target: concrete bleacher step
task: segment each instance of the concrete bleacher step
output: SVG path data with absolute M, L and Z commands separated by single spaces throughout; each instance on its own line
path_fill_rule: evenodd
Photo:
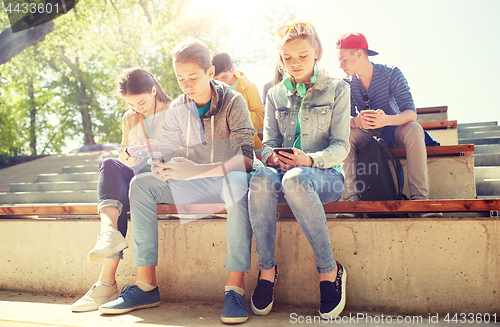
M 498 126 L 496 131 L 484 131 L 483 129 L 479 130 L 472 130 L 474 131 L 468 130 L 463 130 L 459 132 L 458 133 L 458 138 L 460 139 L 481 138 L 496 138 L 500 137 L 500 126 Z
M 491 122 L 486 122 L 468 123 L 461 123 L 457 125 L 457 129 L 475 128 L 479 127 L 488 126 L 497 126 L 499 122 L 495 121 L 489 121 Z
M 60 174 L 42 174 L 38 175 L 38 177 L 37 181 L 40 182 L 50 182 L 73 181 L 97 181 L 99 172 L 85 172 L 83 173 Z
M 4 193 L 0 194 L 0 204 L 15 204 L 38 203 L 95 203 L 97 199 L 97 190 L 81 190 L 79 191 L 54 191 L 32 192 L 24 192 Z
M 500 144 L 500 134 L 499 136 L 491 137 L 487 137 L 467 138 L 461 138 L 459 137 L 458 143 L 461 144 L 473 144 L 477 145 L 488 144 Z
M 33 192 L 56 191 L 60 191 L 83 190 L 95 190 L 97 187 L 97 181 L 65 181 L 63 182 L 51 182 L 29 183 L 12 183 L 10 187 L 10 192 Z
M 486 132 L 484 133 L 491 132 L 496 132 L 500 131 L 500 126 L 494 125 L 490 126 L 481 126 L 466 128 L 457 129 L 458 134 L 461 135 L 471 133 L 475 133 Z
M 495 179 L 491 178 L 489 179 L 476 179 L 476 191 L 478 196 L 493 196 L 497 195 L 500 196 L 500 178 Z
M 500 144 L 486 144 L 484 145 L 477 145 L 475 146 L 473 156 L 475 155 L 484 154 L 493 154 L 500 153 Z
M 500 166 L 478 166 L 480 167 L 475 167 L 474 171 L 475 177 L 476 180 L 489 179 L 500 179 Z
M 67 166 L 62 168 L 62 173 L 65 174 L 77 173 L 92 172 L 98 172 L 98 166 L 90 165 L 82 165 L 78 166 Z
M 482 166 L 496 166 L 500 165 L 500 153 L 494 153 L 492 154 L 481 154 L 475 155 L 473 156 L 474 160 L 474 165 L 475 167 Z

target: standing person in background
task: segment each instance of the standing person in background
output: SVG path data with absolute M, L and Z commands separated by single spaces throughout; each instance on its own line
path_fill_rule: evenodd
M 212 58 L 212 64 L 215 68 L 215 74 L 213 78 L 218 81 L 224 82 L 229 85 L 231 89 L 242 94 L 246 102 L 251 115 L 252 123 L 257 132 L 254 136 L 254 149 L 259 156 L 262 146 L 261 141 L 258 136 L 258 132 L 263 126 L 264 113 L 262 101 L 261 100 L 256 85 L 249 81 L 249 80 L 245 74 L 236 70 L 229 55 L 226 53 L 222 52 L 215 54 Z
M 346 167 L 346 191 L 344 195 L 344 201 L 360 201 L 359 193 L 356 188 L 356 149 L 364 146 L 371 138 L 370 134 L 383 138 L 387 143 L 391 142 L 397 147 L 405 146 L 407 155 L 407 168 L 410 196 L 410 200 L 427 200 L 429 196 L 429 183 L 425 137 L 424 131 L 420 124 L 416 122 L 417 116 L 415 105 L 407 81 L 399 68 L 373 63 L 369 60 L 369 56 L 374 56 L 379 53 L 368 49 L 368 44 L 364 35 L 360 33 L 344 33 L 337 39 L 337 54 L 340 66 L 348 76 L 343 79 L 351 86 L 350 151 L 345 163 Z M 426 214 L 413 214 L 413 216 L 442 217 L 442 213 L 428 213 Z M 338 217 L 353 217 L 357 214 L 339 214 Z M 369 134 L 359 128 L 370 131 Z
M 341 313 L 345 305 L 346 270 L 334 257 L 323 204 L 338 201 L 342 195 L 344 178 L 342 164 L 349 151 L 349 124 L 350 96 L 349 87 L 345 82 L 331 77 L 316 65 L 324 54 L 318 34 L 309 23 L 300 22 L 280 27 L 277 32 L 279 37 L 278 46 L 280 61 L 278 76 L 283 76 L 283 80 L 269 90 L 266 101 L 262 161 L 271 167 L 260 168 L 251 175 L 249 195 L 249 214 L 259 260 L 259 273 L 258 282 L 251 299 L 252 310 L 257 315 L 267 315 L 273 306 L 274 298 L 273 293 L 278 274 L 278 269 L 275 260 L 275 244 L 277 225 L 276 215 L 278 203 L 288 203 L 292 211 L 314 251 L 320 283 L 320 315 L 325 318 L 334 318 Z M 289 152 L 274 150 L 281 147 L 291 148 Z
M 104 258 L 101 273 L 98 280 L 84 296 L 72 305 L 72 311 L 79 312 L 97 310 L 100 305 L 117 298 L 119 293 L 115 279 L 116 272 L 119 262 L 123 257 L 123 250 L 129 246 L 125 238 L 128 224 L 129 198 L 129 184 L 134 175 L 145 172 L 151 172 L 151 166 L 146 163 L 145 153 L 149 152 L 148 147 L 158 149 L 158 141 L 161 135 L 163 118 L 172 100 L 163 90 L 152 74 L 141 68 L 131 68 L 123 71 L 116 80 L 115 94 L 124 100 L 128 109 L 123 117 L 123 129 L 119 160 L 109 158 L 102 161 L 99 171 L 98 184 L 98 210 L 101 220 L 101 227 L 96 245 L 88 254 L 88 259 L 93 262 Z

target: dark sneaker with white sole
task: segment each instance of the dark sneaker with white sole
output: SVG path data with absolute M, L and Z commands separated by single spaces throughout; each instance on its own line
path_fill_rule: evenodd
M 320 282 L 320 286 L 321 298 L 320 308 L 319 312 L 322 318 L 329 319 L 337 317 L 343 310 L 345 306 L 346 298 L 345 288 L 346 282 L 346 272 L 344 268 L 341 264 L 337 262 L 338 270 L 336 280 L 335 282 L 325 281 Z
M 125 285 L 122 289 L 118 299 L 104 304 L 99 307 L 99 312 L 106 314 L 120 314 L 129 312 L 134 310 L 155 307 L 160 305 L 160 299 L 159 288 L 157 287 L 151 291 L 147 292 L 143 291 L 136 285 Z
M 268 314 L 271 310 L 273 305 L 274 299 L 274 287 L 278 277 L 278 269 L 275 264 L 275 272 L 274 283 L 267 280 L 260 280 L 261 271 L 259 271 L 258 278 L 258 282 L 254 291 L 251 298 L 251 308 L 255 315 L 259 315 L 263 316 Z

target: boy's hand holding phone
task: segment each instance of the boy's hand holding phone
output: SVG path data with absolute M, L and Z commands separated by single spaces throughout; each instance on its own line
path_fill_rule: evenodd
M 383 127 L 387 125 L 385 122 L 387 116 L 384 111 L 380 109 L 374 110 L 372 109 L 368 109 L 370 110 L 364 110 L 360 111 L 359 116 L 357 116 L 361 118 L 361 123 L 360 127 L 364 129 L 375 129 Z

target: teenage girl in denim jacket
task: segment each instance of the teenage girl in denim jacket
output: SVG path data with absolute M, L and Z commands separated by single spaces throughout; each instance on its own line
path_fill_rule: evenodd
M 346 270 L 334 259 L 323 203 L 338 201 L 342 195 L 344 179 L 342 164 L 349 151 L 350 90 L 348 85 L 340 80 L 329 77 L 325 71 L 318 68 L 317 64 L 322 56 L 322 45 L 314 28 L 308 23 L 296 23 L 278 28 L 278 48 L 280 57 L 277 76 L 283 75 L 283 80 L 268 91 L 265 110 L 262 160 L 268 167 L 258 169 L 251 177 L 249 195 L 249 213 L 259 259 L 259 279 L 251 300 L 252 309 L 256 315 L 267 315 L 272 308 L 274 284 L 279 273 L 275 263 L 276 211 L 277 203 L 288 203 L 313 249 L 320 278 L 321 303 L 320 312 L 324 318 L 333 318 L 340 314 L 345 304 L 345 290 Z M 272 150 L 280 147 L 291 147 L 294 154 Z

